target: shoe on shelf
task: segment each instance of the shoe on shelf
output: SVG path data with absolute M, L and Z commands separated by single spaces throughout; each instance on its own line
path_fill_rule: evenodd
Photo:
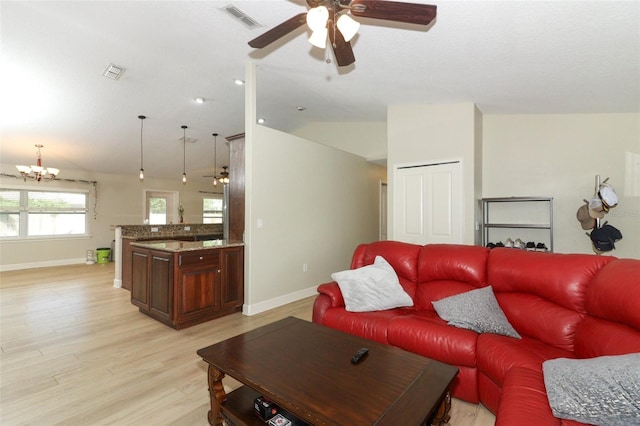
M 536 245 L 534 242 L 527 242 L 526 245 L 526 250 L 531 251 L 535 251 Z
M 541 251 L 545 252 L 549 250 L 548 249 L 544 243 L 538 243 L 536 246 L 535 252 L 536 251 Z
M 500 241 L 494 246 L 499 247 L 505 247 L 504 243 L 501 241 Z
M 514 243 L 512 239 L 511 238 L 507 238 L 505 241 L 505 247 L 513 248 L 514 247 Z
M 520 238 L 517 238 L 514 243 L 514 248 L 523 249 L 524 249 L 526 245 L 525 244 Z
M 486 247 L 492 249 L 496 247 L 496 244 L 492 243 L 494 242 L 489 242 Z

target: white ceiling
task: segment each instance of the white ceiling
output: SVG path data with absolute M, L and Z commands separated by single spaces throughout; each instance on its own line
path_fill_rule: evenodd
M 343 69 L 324 60 L 333 54 L 310 46 L 305 26 L 263 50 L 253 50 L 246 42 L 307 8 L 305 0 L 205 1 L 0 1 L 2 64 L 0 79 L 1 163 L 34 163 L 36 143 L 42 143 L 43 164 L 63 169 L 81 169 L 136 175 L 139 167 L 140 122 L 136 116 L 144 114 L 145 171 L 147 175 L 181 177 L 183 153 L 181 124 L 187 125 L 186 137 L 198 140 L 186 147 L 187 176 L 198 178 L 213 171 L 213 133 L 218 132 L 218 167 L 228 162 L 224 138 L 244 131 L 244 88 L 233 83 L 234 78 L 243 78 L 247 61 L 257 63 L 258 116 L 265 117 L 267 126 L 288 131 L 314 121 L 385 121 L 387 104 L 474 102 L 484 114 L 603 113 L 640 112 L 640 1 L 493 1 L 411 0 L 438 5 L 437 19 L 429 28 L 362 19 L 361 31 L 352 42 L 356 63 Z M 221 9 L 231 2 L 265 27 L 251 30 Z M 101 75 L 110 62 L 127 68 L 120 81 L 109 80 Z M 199 95 L 207 100 L 201 106 L 193 101 Z

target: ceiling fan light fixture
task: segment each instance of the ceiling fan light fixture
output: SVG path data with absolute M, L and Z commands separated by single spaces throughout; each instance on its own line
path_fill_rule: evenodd
M 326 27 L 329 16 L 328 8 L 324 6 L 319 6 L 309 10 L 307 13 L 306 20 L 308 27 L 314 32 Z
M 313 31 L 311 37 L 310 35 L 309 41 L 312 45 L 322 49 L 326 48 L 326 43 L 328 32 L 327 27 L 321 28 Z
M 349 42 L 357 33 L 361 24 L 346 14 L 342 14 L 339 18 L 337 22 L 337 26 L 345 41 L 345 42 Z

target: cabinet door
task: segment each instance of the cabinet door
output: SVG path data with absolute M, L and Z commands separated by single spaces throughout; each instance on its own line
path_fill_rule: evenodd
M 172 260 L 172 255 L 168 253 L 152 252 L 150 262 L 150 275 L 149 279 L 150 295 L 149 306 L 150 314 L 160 319 L 168 322 L 171 321 L 172 307 L 173 271 Z
M 148 258 L 149 256 L 147 251 L 141 251 L 135 250 L 130 252 L 130 259 L 131 269 L 130 273 L 131 281 L 131 303 L 148 312 L 149 306 L 149 291 L 147 277 L 148 279 Z
M 220 266 L 218 250 L 210 251 L 205 255 L 199 254 L 181 254 L 180 262 L 183 266 L 178 269 L 177 274 L 176 297 L 176 322 L 179 328 L 182 324 L 196 322 L 205 317 L 211 317 L 220 307 L 219 283 L 220 275 Z
M 221 308 L 226 308 L 242 306 L 243 302 L 244 284 L 243 247 L 232 247 L 221 250 Z

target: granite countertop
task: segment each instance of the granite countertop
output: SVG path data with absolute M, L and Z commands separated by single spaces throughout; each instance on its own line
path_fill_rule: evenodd
M 223 224 L 171 224 L 169 225 L 117 225 L 116 228 L 121 228 L 121 235 L 123 238 L 138 239 L 146 239 L 151 238 L 161 240 L 169 240 L 175 237 L 184 237 L 202 235 L 223 235 Z
M 193 241 L 160 240 L 162 241 L 134 242 L 131 243 L 132 246 L 156 250 L 171 252 L 179 252 L 226 248 L 227 247 L 233 247 L 244 246 L 244 242 L 231 240 L 217 240 Z

